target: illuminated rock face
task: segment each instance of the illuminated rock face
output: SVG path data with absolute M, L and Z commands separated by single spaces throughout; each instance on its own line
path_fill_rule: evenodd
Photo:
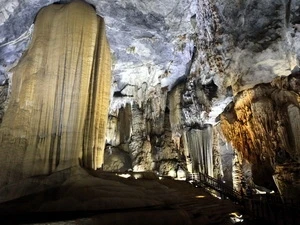
M 174 137 L 171 126 L 171 117 L 174 118 L 174 115 L 170 115 L 167 109 L 165 113 L 162 109 L 160 116 L 153 116 L 153 109 L 157 102 L 152 101 L 144 109 L 139 107 L 137 104 L 127 105 L 119 110 L 116 116 L 110 116 L 109 119 L 107 134 L 107 139 L 108 145 L 105 153 L 104 170 L 111 171 L 124 171 L 130 169 L 134 171 L 145 171 L 154 170 L 164 175 L 168 175 L 169 171 L 178 169 L 179 167 L 186 168 L 185 163 L 185 157 L 189 153 L 184 152 L 183 145 L 179 142 L 174 141 Z M 174 99 L 170 99 L 170 104 L 174 105 Z M 177 139 L 180 140 L 180 135 Z
M 300 102 L 300 74 L 296 73 L 287 77 L 275 79 L 271 84 L 262 84 L 238 94 L 234 101 L 221 116 L 221 125 L 223 132 L 227 139 L 240 154 L 242 158 L 247 160 L 254 165 L 259 165 L 260 169 L 264 165 L 273 168 L 272 173 L 276 172 L 275 180 L 279 189 L 287 185 L 277 184 L 285 181 L 287 171 L 292 171 L 293 166 L 288 166 L 289 170 L 280 168 L 286 168 L 289 164 L 294 165 L 294 171 L 298 170 L 300 159 L 299 135 L 300 129 L 299 122 L 300 110 L 299 112 Z M 278 176 L 282 181 L 276 181 Z M 299 175 L 293 176 L 298 179 Z M 279 190 L 283 193 L 287 191 Z M 255 179 L 255 171 L 253 175 Z
M 194 168 L 193 169 L 194 172 L 200 172 L 213 176 L 213 162 L 211 136 L 212 136 L 212 131 L 211 127 L 206 127 L 202 129 L 192 129 L 188 131 L 186 131 L 185 136 L 186 134 L 187 143 L 186 144 L 189 150 Z
M 185 1 L 171 0 L 154 0 L 150 1 L 130 0 L 85 0 L 96 8 L 97 14 L 105 18 L 108 38 L 111 45 L 114 61 L 113 69 L 114 93 L 110 110 L 110 117 L 107 141 L 113 147 L 111 155 L 108 148 L 108 156 L 114 156 L 115 151 L 118 158 L 139 169 L 153 169 L 151 162 L 167 162 L 158 168 L 172 168 L 184 149 L 185 157 L 190 157 L 190 151 L 184 128 L 190 129 L 208 124 L 216 125 L 216 119 L 235 95 L 258 84 L 271 82 L 275 77 L 286 76 L 299 70 L 300 42 L 300 12 L 299 1 L 265 0 L 238 1 L 226 0 L 189 0 Z M 233 136 L 238 132 L 226 134 L 236 140 L 242 146 L 251 141 L 254 146 L 251 151 L 245 150 L 243 155 L 247 160 L 259 161 L 251 167 L 258 172 L 270 167 L 274 174 L 269 158 L 264 161 L 266 165 L 262 166 L 261 156 L 275 154 L 268 148 L 279 145 L 284 147 L 290 145 L 277 140 L 275 145 L 268 137 L 285 139 L 286 134 L 278 134 L 289 130 L 289 142 L 299 129 L 299 107 L 294 104 L 285 107 L 282 102 L 268 99 L 261 99 L 250 108 L 241 110 L 254 115 L 256 123 L 246 128 L 255 137 L 250 141 L 249 136 Z M 0 85 L 5 84 L 0 90 L 0 122 L 5 111 L 12 73 L 8 69 L 13 67 L 27 47 L 36 12 L 42 7 L 58 0 L 2 0 L 0 14 Z M 215 178 L 223 172 L 227 182 L 233 179 L 236 184 L 241 174 L 242 165 L 245 160 L 236 154 L 236 149 L 225 142 L 221 131 L 208 136 L 213 138 L 213 161 Z M 280 126 L 276 125 L 279 129 L 263 135 L 269 130 L 260 125 L 262 120 L 272 121 L 277 118 L 294 121 L 282 130 Z M 287 149 L 296 159 L 299 146 L 299 141 Z M 125 113 L 114 114 L 127 104 L 134 106 Z M 92 154 L 88 154 L 83 161 L 85 165 L 93 163 Z M 238 126 L 245 126 L 241 122 L 237 127 L 231 126 L 236 130 L 245 129 Z M 281 113 L 269 108 L 288 110 Z M 122 120 L 132 118 L 128 124 Z M 170 125 L 164 126 L 165 121 L 170 121 Z M 265 139 L 261 144 L 258 137 Z M 73 0 L 62 0 L 59 2 L 69 2 Z M 167 104 L 170 112 L 165 112 Z M 244 112 L 238 112 L 241 118 Z M 276 160 L 282 157 L 280 152 Z M 197 144 L 190 142 L 190 147 Z M 267 146 L 261 150 L 259 146 Z M 110 165 L 106 168 L 116 168 Z M 86 149 L 92 147 L 84 145 Z M 167 134 L 165 139 L 162 134 Z
M 0 162 L 3 172 L 0 173 L 0 186 L 34 175 L 48 174 L 71 167 L 80 163 L 86 167 L 93 168 L 101 167 L 103 160 L 103 152 L 105 141 L 105 132 L 106 127 L 111 83 L 110 79 L 111 75 L 110 51 L 105 36 L 105 28 L 103 20 L 97 16 L 93 8 L 89 5 L 79 1 L 66 5 L 52 5 L 42 9 L 36 18 L 35 29 L 30 47 L 14 70 L 10 101 L 2 122 L 0 132 Z
M 298 120 L 299 116 L 299 75 L 276 79 L 272 84 L 263 84 L 251 89 L 244 91 L 237 96 L 235 101 L 227 111 L 222 114 L 222 126 L 225 136 L 232 142 L 234 147 L 242 153 L 244 158 L 252 162 L 256 162 L 260 160 L 271 159 L 272 165 L 281 164 L 289 160 L 296 162 L 300 162 L 300 150 L 297 135 L 299 128 Z

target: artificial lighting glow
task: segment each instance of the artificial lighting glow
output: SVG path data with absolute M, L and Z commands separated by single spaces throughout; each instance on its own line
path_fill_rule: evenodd
M 134 173 L 133 176 L 135 179 L 142 179 L 143 177 L 143 175 L 139 173 Z
M 216 194 L 212 192 L 210 194 L 214 197 L 220 199 L 221 201 L 222 198 Z
M 244 221 L 243 216 L 244 215 L 242 215 L 237 212 L 233 212 L 229 214 L 230 218 L 233 223 L 238 223 L 239 221 L 239 223 Z
M 228 215 L 236 217 L 238 218 L 242 218 L 244 216 L 242 215 L 237 212 L 233 212 Z
M 257 189 L 255 189 L 255 193 L 258 194 L 266 194 L 266 191 L 261 191 Z
M 128 178 L 132 176 L 129 174 L 115 174 L 118 175 L 120 177 L 124 178 Z
M 269 193 L 270 194 L 274 194 L 275 193 L 274 190 L 270 191 L 271 192 L 264 191 L 258 190 L 260 189 L 255 189 L 255 193 L 257 194 L 261 194 L 261 195 Z
M 202 198 L 206 198 L 204 197 L 206 196 L 200 195 L 194 197 L 199 199 Z

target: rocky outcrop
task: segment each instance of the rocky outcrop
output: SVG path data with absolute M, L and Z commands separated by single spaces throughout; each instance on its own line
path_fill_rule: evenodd
M 279 79 L 270 84 L 259 85 L 254 88 L 241 92 L 235 99 L 234 104 L 231 104 L 221 116 L 221 121 L 224 134 L 233 144 L 236 149 L 243 153 L 243 158 L 247 159 L 252 162 L 268 159 L 272 159 L 271 162 L 273 165 L 291 160 L 297 162 L 299 161 L 299 156 L 298 141 L 295 137 L 298 131 L 297 120 L 299 109 L 299 74 L 288 77 Z
M 153 109 L 150 108 L 156 105 L 154 101 L 152 105 L 151 103 L 145 108 L 149 110 L 142 110 L 135 102 L 132 106 L 128 104 L 118 112 L 117 117 L 109 117 L 109 121 L 108 144 L 105 152 L 106 158 L 104 165 L 104 170 L 111 171 L 123 171 L 127 170 L 140 171 L 149 171 L 153 170 L 159 172 L 160 174 L 167 175 L 172 170 L 176 171 L 180 167 L 186 169 L 185 161 L 186 161 L 182 143 L 174 141 L 173 131 L 170 124 L 170 120 L 171 116 L 168 110 L 161 110 L 161 116 L 153 116 Z M 114 141 L 114 137 L 118 137 L 118 141 Z
M 253 164 L 268 165 L 273 168 L 273 172 L 283 165 L 293 163 L 299 163 L 299 141 L 297 137 L 299 133 L 298 119 L 299 115 L 299 93 L 300 75 L 298 73 L 285 77 L 279 78 L 268 84 L 258 85 L 251 89 L 246 90 L 238 94 L 233 102 L 221 116 L 221 125 L 223 132 L 227 139 L 239 153 L 242 158 Z M 254 178 L 258 174 L 253 174 Z M 271 179 L 271 176 L 265 179 Z
M 10 100 L 0 128 L 0 156 L 2 171 L 0 175 L 0 187 L 27 177 L 32 176 L 51 173 L 81 164 L 89 168 L 100 168 L 103 162 L 105 135 L 109 102 L 111 78 L 110 52 L 105 35 L 105 28 L 103 20 L 97 16 L 93 8 L 87 4 L 76 0 L 73 4 L 63 5 L 53 5 L 41 10 L 36 19 L 34 35 L 29 49 L 15 68 L 12 83 Z
M 147 102 L 151 95 L 152 88 L 158 85 L 167 89 L 171 89 L 178 78 L 186 75 L 186 70 L 191 60 L 193 48 L 193 42 L 190 37 L 194 32 L 190 19 L 195 12 L 195 2 L 191 1 L 180 1 L 176 0 L 168 1 L 159 1 L 157 0 L 149 2 L 131 1 L 116 1 L 113 3 L 108 0 L 87 0 L 87 2 L 94 6 L 98 14 L 105 18 L 107 34 L 113 56 L 113 60 L 114 68 L 113 72 L 114 92 L 130 96 L 130 99 L 122 99 L 123 103 L 128 101 Z M 31 1 L 25 2 L 20 0 L 4 1 L 0 16 L 0 48 L 1 54 L 0 59 L 0 76 L 3 76 L 0 81 L 8 78 L 8 72 L 12 65 L 16 63 L 24 50 L 29 37 L 26 32 L 29 30 L 39 9 L 56 1 L 53 0 L 43 1 Z M 147 88 L 141 97 L 139 90 L 146 83 Z M 63 0 L 56 3 L 63 3 L 70 2 L 70 0 Z M 1 67 L 4 63 L 8 67 Z M 18 42 L 22 39 L 24 42 Z M 13 15 L 20 15 L 16 17 Z

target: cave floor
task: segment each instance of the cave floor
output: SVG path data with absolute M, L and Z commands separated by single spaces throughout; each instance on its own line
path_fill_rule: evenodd
M 84 224 L 88 225 L 93 224 L 112 224 L 116 225 L 137 224 L 170 224 L 174 225 L 191 224 L 218 224 L 222 225 L 233 224 L 228 215 L 233 212 L 242 212 L 242 207 L 228 200 L 221 200 L 212 196 L 208 192 L 201 188 L 196 188 L 187 182 L 173 180 L 169 178 L 159 179 L 152 173 L 135 173 L 128 179 L 117 176 L 113 173 L 108 173 L 97 171 L 86 171 L 79 168 L 72 176 L 66 180 L 59 186 L 0 204 L 0 224 Z

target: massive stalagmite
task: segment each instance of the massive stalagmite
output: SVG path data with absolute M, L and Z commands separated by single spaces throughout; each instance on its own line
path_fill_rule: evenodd
M 11 98 L 0 128 L 0 186 L 5 185 L 30 176 L 48 174 L 80 164 L 90 168 L 100 168 L 103 161 L 103 152 L 105 141 L 105 132 L 107 120 L 111 81 L 110 82 L 111 72 L 110 51 L 105 35 L 105 28 L 103 19 L 99 18 L 91 6 L 81 1 L 76 1 L 66 5 L 56 4 L 42 9 L 36 19 L 34 33 L 30 47 L 14 70 L 11 91 Z

